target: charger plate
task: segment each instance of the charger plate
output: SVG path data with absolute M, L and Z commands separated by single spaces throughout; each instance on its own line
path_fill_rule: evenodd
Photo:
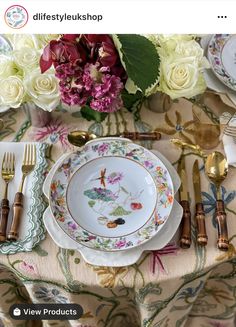
M 215 34 L 211 39 L 208 46 L 208 58 L 212 67 L 213 71 L 220 81 L 224 83 L 228 87 L 236 92 L 236 35 L 226 34 Z
M 117 138 L 105 139 L 90 142 L 81 150 L 71 154 L 59 165 L 51 181 L 49 201 L 52 213 L 57 223 L 67 235 L 79 243 L 88 247 L 105 251 L 117 251 L 132 248 L 146 242 L 159 232 L 169 216 L 173 205 L 174 193 L 171 176 L 162 161 L 151 152 L 139 145 L 132 143 L 128 140 Z

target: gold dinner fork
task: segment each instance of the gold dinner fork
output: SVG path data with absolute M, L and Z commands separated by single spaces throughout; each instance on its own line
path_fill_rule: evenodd
M 2 177 L 5 183 L 5 189 L 4 196 L 1 203 L 0 225 L 0 242 L 4 242 L 6 239 L 6 233 L 8 218 L 9 212 L 10 210 L 8 196 L 8 186 L 14 177 L 15 173 L 15 157 L 14 153 L 6 152 L 5 151 L 2 163 Z
M 36 162 L 36 146 L 32 144 L 26 144 L 24 149 L 24 153 L 22 165 L 21 169 L 22 171 L 22 177 L 18 192 L 16 193 L 13 206 L 13 218 L 10 230 L 8 234 L 7 239 L 13 241 L 17 240 L 18 236 L 18 231 L 21 217 L 23 210 L 23 201 L 24 199 L 23 190 L 25 179 L 34 169 Z

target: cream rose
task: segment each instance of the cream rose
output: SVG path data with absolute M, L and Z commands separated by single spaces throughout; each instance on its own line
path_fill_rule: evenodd
M 10 77 L 2 79 L 0 79 L 0 111 L 4 111 L 10 108 L 18 108 L 21 104 L 24 98 L 25 93 L 24 91 L 24 87 L 22 81 L 19 77 L 14 76 L 10 76 Z
M 0 55 L 0 78 L 6 78 L 10 76 L 16 76 L 14 75 L 21 76 L 22 76 L 23 72 L 22 71 L 16 64 L 12 58 L 4 55 Z
M 20 50 L 21 48 L 30 47 L 28 48 L 38 49 L 39 47 L 38 38 L 37 40 L 37 35 L 29 34 L 11 34 L 13 35 L 8 35 L 8 38 L 12 44 L 13 50 Z
M 161 58 L 161 67 L 160 90 L 167 94 L 173 99 L 184 97 L 189 98 L 201 93 L 203 93 L 206 87 L 204 79 L 199 69 L 198 60 L 194 57 L 181 57 L 171 56 L 166 58 L 164 57 Z
M 38 50 L 32 48 L 26 47 L 25 47 L 15 51 L 13 53 L 13 58 L 18 66 L 24 70 L 25 71 L 31 71 L 37 67 L 39 66 L 39 64 L 40 54 Z
M 60 95 L 58 81 L 54 74 L 46 73 L 42 74 L 37 70 L 27 76 L 24 83 L 27 94 L 30 99 L 38 106 L 46 111 L 51 111 L 57 107 L 60 101 Z

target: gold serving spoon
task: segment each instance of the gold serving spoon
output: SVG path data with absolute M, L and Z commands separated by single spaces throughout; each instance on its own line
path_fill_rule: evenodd
M 77 130 L 78 131 L 73 131 L 68 134 L 68 141 L 73 145 L 78 147 L 82 147 L 84 145 L 89 141 L 96 139 L 100 137 L 93 133 L 85 131 Z M 149 132 L 145 133 L 131 132 L 126 132 L 116 135 L 108 135 L 104 137 L 122 137 L 127 138 L 131 140 L 154 140 L 152 141 L 158 140 L 161 138 L 161 134 L 158 132 Z
M 194 151 L 200 155 L 200 156 L 204 158 L 206 155 L 205 153 L 199 145 L 192 144 L 185 142 L 180 139 L 176 138 L 173 138 L 170 140 L 171 142 L 172 143 L 180 148 L 185 149 L 190 149 Z
M 229 247 L 228 233 L 227 226 L 226 215 L 221 193 L 220 188 L 221 183 L 225 180 L 228 172 L 228 164 L 226 159 L 222 153 L 215 151 L 207 156 L 205 164 L 205 171 L 209 179 L 215 184 L 217 192 L 216 211 L 216 216 L 218 228 L 218 241 L 217 239 L 218 248 L 223 251 L 227 251 Z

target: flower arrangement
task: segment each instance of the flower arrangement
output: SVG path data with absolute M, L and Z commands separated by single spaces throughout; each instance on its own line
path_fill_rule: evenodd
M 19 108 L 23 103 L 32 102 L 44 110 L 51 111 L 57 107 L 60 102 L 60 95 L 58 81 L 53 71 L 48 71 L 47 74 L 42 74 L 39 67 L 39 60 L 44 47 L 50 39 L 50 36 L 38 35 L 16 35 L 12 36 L 8 36 L 11 44 L 11 49 L 6 53 L 0 55 L 0 113 L 11 108 Z
M 60 102 L 68 106 L 79 106 L 83 117 L 89 120 L 94 119 L 101 122 L 109 113 L 114 112 L 124 107 L 130 110 L 150 95 L 159 91 L 167 94 L 173 99 L 184 97 L 189 98 L 204 92 L 206 87 L 202 72 L 208 67 L 208 63 L 198 42 L 190 35 L 123 35 L 75 34 L 65 35 L 18 35 L 8 36 L 12 49 L 6 53 L 0 55 L 0 112 L 12 108 L 17 108 L 26 102 L 32 102 L 40 108 L 47 111 L 51 111 L 57 108 Z

